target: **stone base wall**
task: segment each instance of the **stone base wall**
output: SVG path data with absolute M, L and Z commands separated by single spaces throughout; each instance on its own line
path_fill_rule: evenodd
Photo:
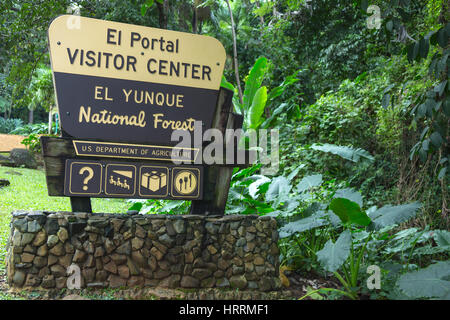
M 129 287 L 208 288 L 218 287 L 223 288 L 255 289 L 262 291 L 276 290 L 282 287 L 278 278 L 279 257 L 277 224 L 273 218 L 253 215 L 240 215 L 217 217 L 211 217 L 195 215 L 150 215 L 96 214 L 61 212 L 31 212 L 17 211 L 12 214 L 11 230 L 7 258 L 7 275 L 9 285 L 15 288 L 29 288 L 61 289 L 67 287 L 68 279 L 68 267 L 74 264 L 81 270 L 81 287 Z

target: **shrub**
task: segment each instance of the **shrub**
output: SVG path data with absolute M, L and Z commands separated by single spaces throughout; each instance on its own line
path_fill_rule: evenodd
M 18 127 L 10 132 L 12 134 L 24 135 L 39 134 L 44 134 L 48 132 L 48 124 L 44 123 L 36 123 L 34 124 L 28 124 Z
M 10 133 L 23 125 L 23 123 L 21 119 L 6 119 L 2 117 L 0 117 L 0 133 Z

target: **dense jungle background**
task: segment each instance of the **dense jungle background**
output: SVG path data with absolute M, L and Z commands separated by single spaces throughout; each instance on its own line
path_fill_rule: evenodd
M 279 129 L 279 171 L 272 175 L 262 174 L 260 163 L 241 170 L 235 169 L 227 202 L 227 214 L 257 214 L 275 216 L 279 224 L 281 260 L 280 279 L 285 287 L 293 286 L 293 274 L 332 280 L 338 285 L 334 287 L 307 288 L 301 298 L 326 299 L 387 299 L 450 298 L 450 263 L 448 259 L 450 247 L 450 201 L 449 166 L 450 146 L 449 45 L 450 31 L 448 2 L 443 0 L 416 1 L 404 0 L 383 1 L 377 0 L 233 0 L 218 1 L 138 0 L 28 1 L 0 0 L 0 133 L 28 136 L 24 142 L 31 151 L 39 153 L 38 135 L 59 133 L 47 42 L 47 28 L 56 16 L 67 13 L 114 21 L 212 36 L 223 44 L 228 55 L 222 86 L 234 90 L 234 110 L 244 116 L 244 129 Z M 126 207 L 144 214 L 186 214 L 190 203 L 183 201 L 126 201 Z M 377 267 L 381 272 L 381 284 L 372 283 L 370 277 Z M 1 215 L 9 215 L 13 208 L 0 204 Z M 4 230 L 3 245 L 8 238 Z

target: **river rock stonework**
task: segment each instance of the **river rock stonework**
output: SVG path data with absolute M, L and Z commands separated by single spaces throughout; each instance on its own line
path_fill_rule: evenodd
M 274 218 L 254 215 L 212 216 L 188 215 L 144 215 L 55 212 L 34 212 L 17 211 L 12 214 L 11 230 L 7 258 L 7 274 L 9 286 L 17 288 L 30 288 L 61 289 L 67 287 L 67 268 L 75 263 L 81 270 L 81 287 L 134 287 L 201 288 L 233 288 L 264 291 L 278 290 L 281 286 L 278 276 L 279 258 L 277 225 Z

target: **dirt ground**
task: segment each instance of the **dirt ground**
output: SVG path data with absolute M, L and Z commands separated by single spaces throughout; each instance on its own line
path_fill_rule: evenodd
M 25 145 L 21 144 L 21 141 L 25 138 L 24 136 L 16 135 L 4 134 L 0 134 L 0 152 L 8 152 L 15 148 L 20 148 L 25 149 Z

